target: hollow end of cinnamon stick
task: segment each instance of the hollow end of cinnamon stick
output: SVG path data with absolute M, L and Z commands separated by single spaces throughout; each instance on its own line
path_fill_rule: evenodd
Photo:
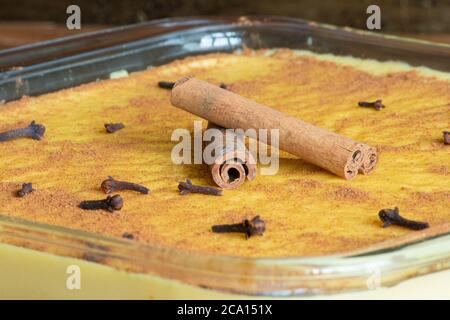
M 363 148 L 360 144 L 356 144 L 354 150 L 352 150 L 350 155 L 344 168 L 344 178 L 348 180 L 350 180 L 356 177 L 362 164 L 363 158 Z
M 226 141 L 240 139 L 237 135 L 232 134 L 221 127 L 209 122 L 207 128 L 208 129 L 212 128 L 220 130 L 222 134 L 222 141 L 213 141 L 210 143 L 213 148 L 217 143 L 222 142 L 223 146 L 215 156 L 214 164 L 210 165 L 210 172 L 215 183 L 220 187 L 224 189 L 235 189 L 241 186 L 246 180 L 251 181 L 256 177 L 256 162 L 252 154 L 248 150 L 243 143 L 243 141 L 236 141 L 241 149 L 227 149 Z
M 363 159 L 360 169 L 359 167 L 359 172 L 365 175 L 368 175 L 372 173 L 376 167 L 378 162 L 378 153 L 376 148 L 372 147 L 366 146 L 363 151 Z
M 235 189 L 240 187 L 245 181 L 249 181 L 253 180 L 256 176 L 256 165 L 254 164 L 243 163 L 238 159 L 234 159 L 228 162 L 216 163 L 210 166 L 210 171 L 213 179 L 216 184 L 220 187 L 224 189 Z
M 243 164 L 238 162 L 233 163 L 215 164 L 210 166 L 211 170 L 212 177 L 215 183 L 220 187 L 224 189 L 235 189 L 240 187 L 245 181 L 247 177 L 246 170 Z

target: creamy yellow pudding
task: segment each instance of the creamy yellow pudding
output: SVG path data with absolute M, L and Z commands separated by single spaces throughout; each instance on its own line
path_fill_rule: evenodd
M 43 141 L 23 139 L 0 143 L 0 189 L 1 213 L 9 216 L 117 237 L 126 232 L 132 233 L 138 242 L 207 254 L 258 257 L 311 256 L 351 252 L 416 232 L 394 226 L 382 229 L 378 214 L 380 209 L 398 206 L 401 214 L 411 219 L 429 222 L 432 228 L 450 222 L 449 146 L 442 143 L 442 131 L 449 129 L 450 103 L 450 75 L 392 62 L 381 62 L 281 50 L 262 50 L 231 54 L 213 54 L 191 57 L 122 78 L 93 83 L 36 97 L 26 97 L 0 107 L 0 132 L 27 125 L 32 119 L 45 125 L 47 130 Z M 178 128 L 193 129 L 193 121 L 201 119 L 170 105 L 170 91 L 159 88 L 157 83 L 162 80 L 175 81 L 186 74 L 215 83 L 226 83 L 232 91 L 306 121 L 378 148 L 380 159 L 377 169 L 369 176 L 360 175 L 351 181 L 347 181 L 285 153 L 281 153 L 279 172 L 273 176 L 258 176 L 238 189 L 224 191 L 222 198 L 195 194 L 180 196 L 177 189 L 178 181 L 190 178 L 195 184 L 214 185 L 206 165 L 174 165 L 171 160 L 171 151 L 176 142 L 171 141 L 171 133 Z M 118 192 L 124 199 L 123 209 L 114 213 L 82 210 L 77 206 L 82 200 L 106 198 L 99 185 L 109 176 L 143 184 L 151 189 L 151 194 L 143 195 L 129 191 Z M 265 236 L 246 239 L 242 234 L 212 234 L 211 225 L 238 222 L 259 214 L 266 222 Z M 386 108 L 380 111 L 358 107 L 358 101 L 372 101 L 381 98 Z M 35 191 L 23 198 L 17 198 L 14 194 L 24 182 L 32 182 Z M 127 127 L 113 134 L 106 134 L 103 124 L 122 121 Z

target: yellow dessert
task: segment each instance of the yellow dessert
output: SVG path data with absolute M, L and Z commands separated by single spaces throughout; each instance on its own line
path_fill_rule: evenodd
M 102 81 L 36 97 L 27 97 L 6 104 L 0 108 L 0 132 L 27 125 L 32 119 L 45 125 L 47 130 L 43 141 L 23 139 L 0 143 L 0 199 L 4 215 L 116 237 L 126 232 L 133 234 L 138 242 L 204 254 L 255 257 L 315 256 L 351 252 L 415 232 L 395 226 L 382 229 L 378 214 L 380 209 L 398 206 L 402 215 L 411 219 L 426 221 L 433 227 L 450 222 L 449 146 L 442 143 L 442 130 L 449 130 L 450 100 L 450 75 L 391 62 L 380 62 L 281 50 L 271 51 L 249 51 L 239 54 L 212 54 L 188 58 L 119 79 Z M 370 176 L 360 175 L 351 181 L 347 181 L 285 153 L 281 153 L 278 175 L 257 177 L 236 190 L 224 191 L 222 198 L 195 194 L 180 196 L 177 189 L 178 182 L 188 177 L 196 184 L 214 185 L 206 165 L 174 165 L 171 160 L 171 150 L 177 142 L 171 141 L 171 133 L 178 128 L 193 129 L 193 120 L 201 120 L 170 105 L 170 91 L 159 88 L 157 82 L 163 80 L 174 81 L 187 74 L 218 84 L 222 82 L 230 85 L 232 91 L 306 121 L 378 148 L 381 157 L 377 168 Z M 99 185 L 107 176 L 140 183 L 152 189 L 150 196 L 128 191 L 118 192 L 125 201 L 123 209 L 114 213 L 103 211 L 85 211 L 77 207 L 82 200 L 106 198 Z M 265 236 L 246 239 L 243 234 L 213 234 L 210 227 L 216 224 L 235 223 L 259 214 L 266 222 Z M 371 101 L 382 98 L 386 108 L 380 111 L 358 107 L 358 101 Z M 25 182 L 32 182 L 35 191 L 23 198 L 16 198 L 13 193 Z M 104 123 L 123 122 L 126 128 L 113 134 L 105 134 Z

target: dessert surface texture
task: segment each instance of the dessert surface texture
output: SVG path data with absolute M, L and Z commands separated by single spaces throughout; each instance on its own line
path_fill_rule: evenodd
M 42 140 L 20 139 L 0 143 L 0 214 L 117 237 L 126 233 L 134 235 L 134 241 L 186 251 L 217 255 L 258 257 L 313 256 L 350 252 L 416 232 L 396 226 L 382 228 L 378 213 L 381 209 L 399 207 L 401 214 L 411 219 L 428 222 L 431 228 L 450 222 L 450 146 L 443 143 L 442 132 L 450 129 L 450 76 L 394 63 L 323 56 L 280 49 L 204 55 L 184 59 L 118 79 L 101 81 L 35 97 L 27 97 L 0 106 L 0 132 L 26 126 L 33 120 L 46 126 L 46 132 Z M 188 74 L 218 85 L 223 82 L 234 92 L 318 126 L 377 147 L 379 154 L 379 164 L 370 176 L 359 175 L 349 182 L 281 151 L 277 175 L 260 175 L 235 190 L 226 190 L 218 197 L 195 194 L 179 195 L 178 182 L 189 178 L 194 184 L 215 186 L 207 165 L 185 164 L 176 166 L 171 159 L 172 149 L 179 141 L 171 141 L 172 132 L 180 127 L 193 132 L 193 121 L 201 119 L 170 105 L 170 90 L 159 88 L 158 81 L 175 81 Z M 149 194 L 117 190 L 124 202 L 121 211 L 86 211 L 77 207 L 82 200 L 106 198 L 100 186 L 108 176 L 141 184 L 152 190 Z M 237 223 L 258 215 L 265 220 L 265 234 L 247 239 L 241 234 L 211 232 L 212 225 Z M 379 111 L 358 106 L 358 101 L 374 101 L 381 98 L 386 107 Z M 126 127 L 112 134 L 106 133 L 105 123 L 123 123 Z M 24 183 L 32 183 L 34 190 L 22 198 L 15 196 Z

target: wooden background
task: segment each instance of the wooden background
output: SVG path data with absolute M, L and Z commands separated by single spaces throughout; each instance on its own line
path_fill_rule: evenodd
M 65 22 L 67 18 L 66 9 L 69 4 L 76 4 L 80 6 L 82 14 L 82 32 L 90 31 L 117 25 L 122 25 L 166 17 L 201 15 L 239 15 L 256 14 L 289 16 L 318 21 L 343 26 L 349 26 L 364 29 L 367 16 L 366 11 L 367 6 L 375 3 L 381 7 L 382 17 L 382 28 L 381 32 L 404 35 L 425 39 L 450 43 L 450 0 L 386 0 L 382 1 L 364 0 L 348 0 L 344 1 L 328 0 L 245 0 L 135 0 L 131 1 L 121 0 L 39 0 L 0 0 L 0 49 L 7 48 L 63 36 L 71 35 L 80 31 L 70 31 L 65 28 Z

